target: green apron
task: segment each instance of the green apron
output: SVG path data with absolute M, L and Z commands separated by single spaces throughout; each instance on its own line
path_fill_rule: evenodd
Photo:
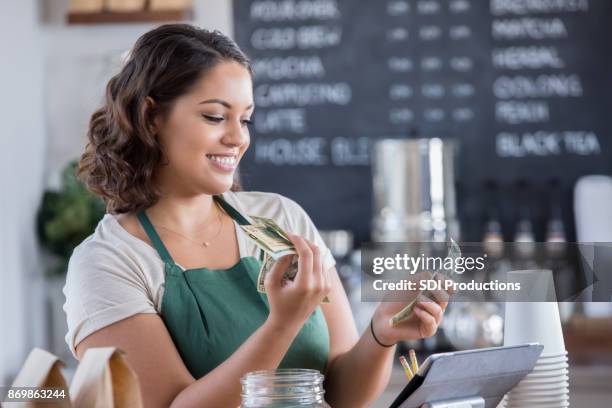
M 269 312 L 267 296 L 257 291 L 256 284 L 261 262 L 253 256 L 243 257 L 233 266 L 227 270 L 202 268 L 183 270 L 175 263 L 150 221 L 144 210 L 136 215 L 165 265 L 165 286 L 161 307 L 161 316 L 187 368 L 196 379 L 208 373 L 233 354 L 265 321 Z M 329 350 L 329 336 L 327 324 L 321 309 L 317 307 L 298 334 L 281 362 L 279 368 L 310 368 L 325 372 Z M 220 196 L 213 197 L 235 221 L 242 225 L 249 223 L 244 217 Z

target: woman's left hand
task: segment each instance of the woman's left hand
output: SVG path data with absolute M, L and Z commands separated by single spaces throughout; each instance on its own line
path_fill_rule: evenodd
M 443 315 L 448 303 L 449 298 L 452 293 L 442 290 L 428 291 L 429 299 L 419 292 L 412 292 L 412 296 L 408 296 L 408 301 L 395 302 L 385 301 L 381 302 L 374 314 L 372 324 L 377 338 L 381 343 L 391 345 L 403 340 L 414 340 L 429 337 L 435 334 L 442 320 Z M 417 301 L 409 317 L 392 327 L 389 322 L 392 317 L 410 303 L 417 296 Z

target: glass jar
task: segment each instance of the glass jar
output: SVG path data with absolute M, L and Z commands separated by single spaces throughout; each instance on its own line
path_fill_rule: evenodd
M 265 370 L 250 372 L 241 378 L 242 388 L 242 399 L 241 408 L 273 408 L 280 407 L 287 408 L 291 407 L 310 408 L 331 408 L 324 400 L 323 376 L 319 371 L 308 369 L 278 369 L 276 370 Z

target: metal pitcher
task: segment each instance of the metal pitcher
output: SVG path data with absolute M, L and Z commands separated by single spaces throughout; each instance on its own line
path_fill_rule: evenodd
M 449 237 L 459 240 L 459 225 L 457 220 L 455 194 L 455 167 L 456 143 L 448 139 L 430 138 L 432 139 L 383 139 L 375 143 L 372 158 L 372 168 L 374 203 L 374 215 L 372 229 L 372 238 L 374 242 L 407 242 L 430 241 L 447 241 Z

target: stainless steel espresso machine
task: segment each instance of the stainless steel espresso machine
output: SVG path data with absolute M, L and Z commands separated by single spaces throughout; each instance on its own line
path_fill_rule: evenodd
M 374 213 L 372 229 L 372 241 L 377 242 L 419 242 L 426 241 L 443 242 L 451 238 L 459 240 L 460 229 L 457 217 L 455 191 L 455 160 L 457 146 L 454 140 L 434 138 L 429 139 L 383 139 L 374 144 L 372 167 L 374 202 Z

